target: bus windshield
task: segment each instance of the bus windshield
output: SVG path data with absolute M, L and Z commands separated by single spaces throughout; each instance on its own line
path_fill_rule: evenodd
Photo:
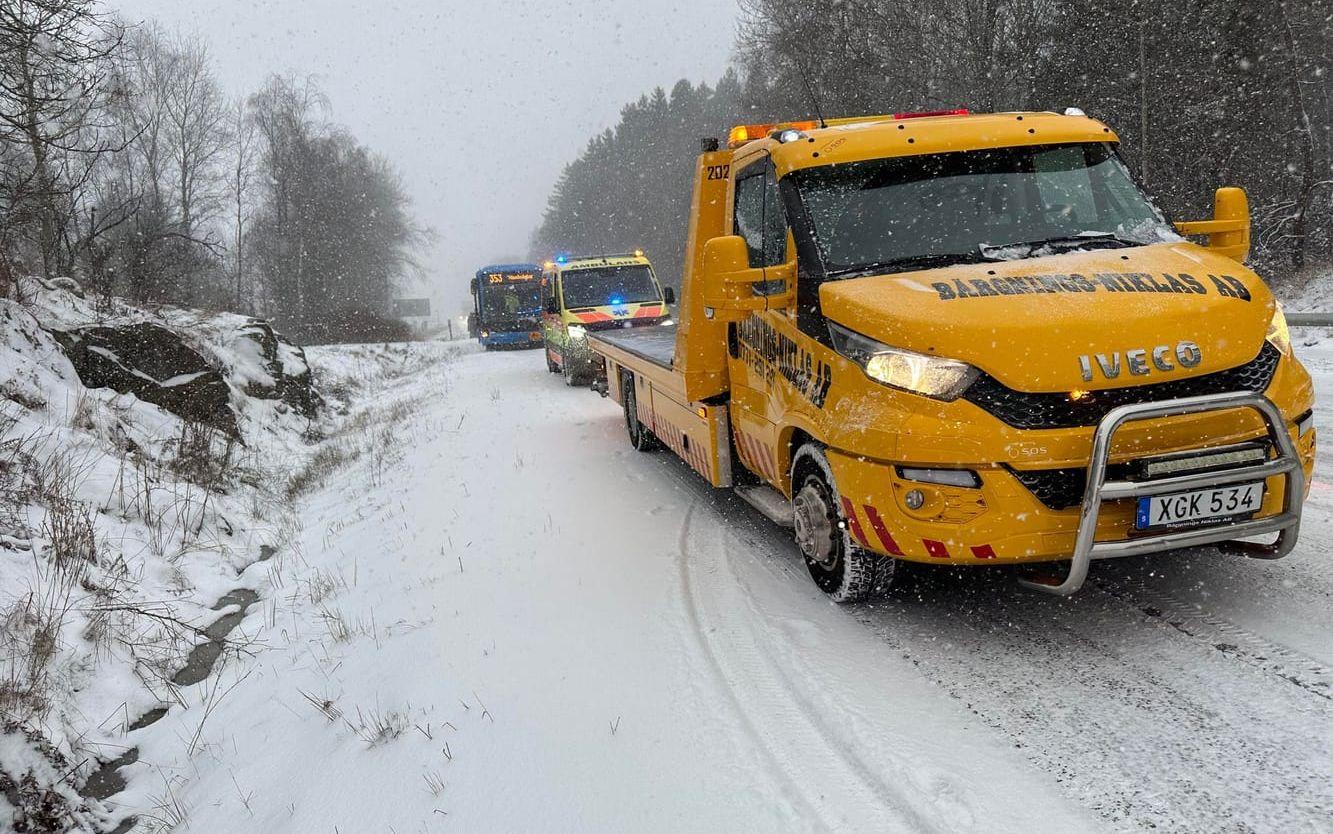
M 510 321 L 519 319 L 536 317 L 540 312 L 540 294 L 538 282 L 534 281 L 510 282 L 494 284 L 483 283 L 481 294 L 481 317 L 483 322 Z
M 1000 260 L 1046 254 L 1061 247 L 1128 246 L 1180 240 L 1136 184 L 1109 145 L 1098 143 L 1019 147 L 888 158 L 803 170 L 792 175 L 815 232 L 827 275 L 836 276 L 875 268 L 918 267 L 929 260 L 952 259 L 959 261 Z
M 653 278 L 651 268 L 645 265 L 585 268 L 567 271 L 562 275 L 563 300 L 567 308 L 587 307 L 661 301 L 661 297 Z

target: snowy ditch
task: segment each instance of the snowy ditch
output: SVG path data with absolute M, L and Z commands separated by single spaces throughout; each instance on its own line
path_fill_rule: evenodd
M 297 541 L 303 528 L 299 502 L 331 472 L 362 459 L 383 478 L 398 416 L 360 406 L 402 375 L 443 359 L 447 349 L 408 352 L 394 345 L 326 348 L 315 362 L 260 324 L 239 316 L 169 309 L 149 313 L 118 303 L 96 305 L 65 289 L 32 282 L 22 305 L 0 300 L 0 647 L 0 829 L 46 831 L 166 831 L 183 820 L 172 798 L 180 772 L 163 762 L 187 762 L 203 753 L 206 723 L 232 687 L 254 672 L 294 588 L 305 580 Z M 149 366 L 134 351 L 161 351 L 115 335 L 133 331 L 178 341 L 173 349 L 203 365 L 183 374 Z M 212 427 L 172 413 L 190 386 L 208 385 L 229 407 L 228 419 Z M 109 386 L 142 386 L 137 390 L 85 386 L 92 370 L 67 358 L 84 333 L 95 334 L 102 345 L 84 345 Z M 312 363 L 320 393 L 311 386 Z

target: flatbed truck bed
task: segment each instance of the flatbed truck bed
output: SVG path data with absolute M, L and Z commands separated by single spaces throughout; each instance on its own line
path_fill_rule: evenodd
M 643 327 L 613 330 L 597 331 L 589 334 L 589 338 L 603 343 L 608 346 L 618 348 L 667 370 L 672 368 L 676 343 L 676 329 L 674 325 L 655 325 Z
M 587 337 L 592 350 L 603 358 L 602 366 L 596 369 L 594 387 L 624 406 L 629 399 L 639 422 L 651 431 L 656 440 L 679 456 L 714 487 L 732 486 L 732 472 L 728 410 L 726 403 L 693 402 L 686 396 L 684 377 L 675 370 L 676 327 L 660 326 L 590 332 Z

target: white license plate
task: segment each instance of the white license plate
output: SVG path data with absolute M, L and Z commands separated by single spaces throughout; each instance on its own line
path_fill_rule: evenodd
M 1141 530 L 1170 527 L 1193 526 L 1213 520 L 1252 515 L 1261 508 L 1264 489 L 1264 482 L 1254 482 L 1160 496 L 1145 496 L 1138 499 L 1135 528 Z

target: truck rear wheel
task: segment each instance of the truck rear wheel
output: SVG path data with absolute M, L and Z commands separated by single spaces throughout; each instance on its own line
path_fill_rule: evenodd
M 793 463 L 793 493 L 792 504 L 796 541 L 815 584 L 836 602 L 849 603 L 863 600 L 872 594 L 885 590 L 890 584 L 896 564 L 893 560 L 857 546 L 849 535 L 831 470 L 822 449 L 817 444 L 807 444 L 798 451 Z
M 638 419 L 636 389 L 633 374 L 625 373 L 622 379 L 622 402 L 625 413 L 625 422 L 631 444 L 637 451 L 644 452 L 654 451 L 658 445 L 657 440 L 650 429 Z

